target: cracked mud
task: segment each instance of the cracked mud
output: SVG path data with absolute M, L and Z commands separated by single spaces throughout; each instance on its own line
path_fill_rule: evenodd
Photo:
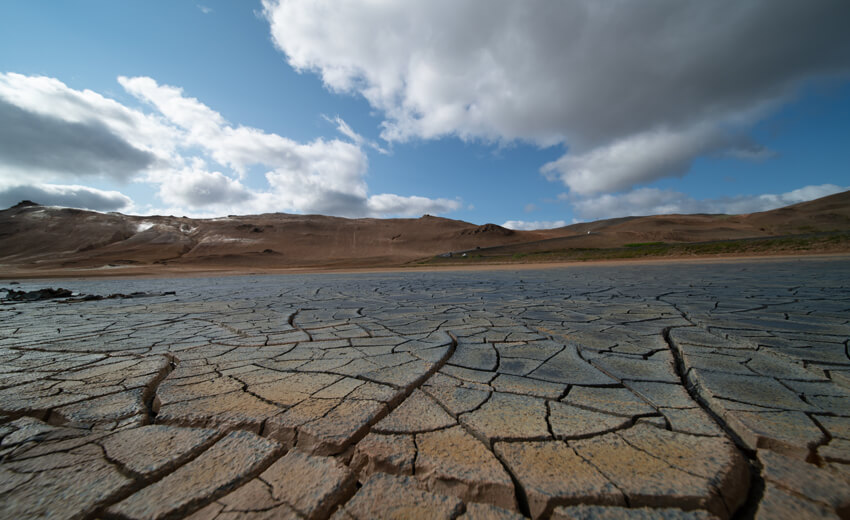
M 7 302 L 0 306 L 0 518 L 242 519 L 497 518 L 609 519 L 848 518 L 850 508 L 850 267 L 843 262 L 809 260 L 678 266 L 585 267 L 521 272 L 416 273 L 116 281 L 64 281 L 62 285 L 83 293 L 148 292 L 144 300 L 88 300 L 65 306 L 55 301 Z M 35 291 L 45 286 L 26 281 L 20 288 Z

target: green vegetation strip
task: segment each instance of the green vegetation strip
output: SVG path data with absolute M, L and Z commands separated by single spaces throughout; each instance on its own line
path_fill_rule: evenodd
M 837 252 L 850 250 L 850 233 L 842 232 L 829 234 L 734 240 L 699 243 L 683 243 L 675 244 L 660 242 L 632 243 L 620 248 L 577 248 L 532 252 L 504 253 L 489 253 L 485 250 L 469 251 L 465 257 L 456 254 L 450 258 L 436 257 L 420 261 L 419 265 L 462 265 L 472 263 L 538 263 L 568 261 L 610 260 L 673 256 L 678 257 L 689 256 L 736 255 L 804 252 Z
M 625 247 L 630 248 L 654 247 L 655 247 L 668 245 L 664 242 L 646 242 L 644 243 L 631 243 L 625 244 Z

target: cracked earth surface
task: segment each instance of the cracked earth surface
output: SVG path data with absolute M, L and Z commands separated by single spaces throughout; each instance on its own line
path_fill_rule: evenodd
M 0 306 L 0 518 L 245 519 L 286 518 L 640 519 L 847 518 L 850 511 L 850 266 L 841 261 L 806 261 L 673 266 L 579 267 L 568 269 L 512 272 L 418 273 L 115 281 L 66 281 L 61 286 L 84 292 L 177 291 L 143 300 L 15 303 Z M 46 286 L 29 281 L 22 288 Z

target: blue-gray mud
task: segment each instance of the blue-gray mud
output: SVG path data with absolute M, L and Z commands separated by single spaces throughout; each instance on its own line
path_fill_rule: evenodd
M 91 295 L 143 292 L 150 296 L 84 301 L 7 302 L 0 306 L 0 517 L 200 519 L 441 517 L 452 518 L 767 518 L 846 517 L 850 503 L 850 263 L 838 260 L 801 259 L 723 263 L 592 266 L 542 270 L 298 275 L 176 279 L 26 281 L 14 290 L 60 287 Z

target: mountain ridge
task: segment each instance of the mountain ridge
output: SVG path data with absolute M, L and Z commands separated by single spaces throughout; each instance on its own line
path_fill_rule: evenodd
M 678 244 L 807 234 L 850 230 L 850 191 L 763 212 L 735 215 L 713 214 L 688 214 L 623 217 L 570 225 L 557 229 L 526 231 L 512 230 L 490 223 L 479 225 L 459 220 L 427 215 L 417 218 L 355 218 L 275 213 L 202 219 L 168 216 L 136 216 L 39 205 L 29 200 L 0 211 L 0 267 L 17 272 L 56 270 L 80 271 L 110 268 L 131 267 L 195 269 L 314 268 L 322 269 L 402 266 L 438 255 L 493 249 L 519 253 L 565 248 L 614 248 L 636 243 L 661 242 Z

